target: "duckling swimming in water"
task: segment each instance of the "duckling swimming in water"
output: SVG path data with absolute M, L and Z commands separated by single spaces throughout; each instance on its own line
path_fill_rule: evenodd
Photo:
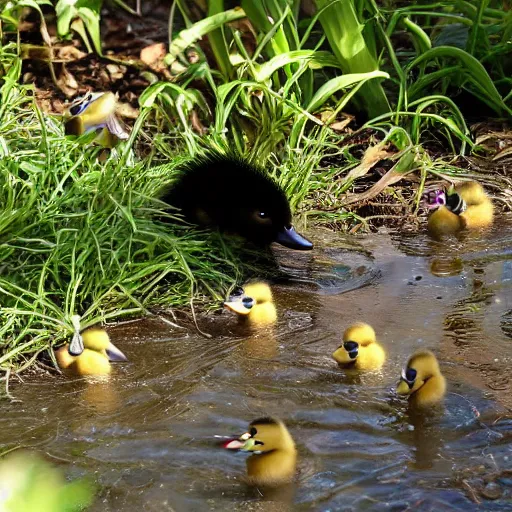
M 212 151 L 210 154 L 197 158 L 184 167 L 181 176 L 161 197 L 162 201 L 181 210 L 184 217 L 190 223 L 217 229 L 222 232 L 237 235 L 259 246 L 268 246 L 274 241 L 291 249 L 304 250 L 312 249 L 313 244 L 296 232 L 291 223 L 292 216 L 289 204 L 284 192 L 272 178 L 263 170 L 232 154 L 225 155 Z
M 347 328 L 343 335 L 343 344 L 331 355 L 340 365 L 354 368 L 360 370 L 376 370 L 382 367 L 385 361 L 386 357 L 385 351 L 377 341 L 374 329 L 366 323 L 358 322 Z
M 81 334 L 83 342 L 83 351 L 78 355 L 73 355 L 69 350 L 71 346 L 68 344 L 59 348 L 55 353 L 56 359 L 59 366 L 65 373 L 77 376 L 105 376 L 110 374 L 111 370 L 111 361 L 117 361 L 122 362 L 127 361 L 126 356 L 116 347 L 111 342 L 107 333 L 104 329 L 96 328 L 89 328 Z
M 252 452 L 258 452 L 247 458 L 247 473 L 250 485 L 257 485 L 276 486 L 293 481 L 296 472 L 297 456 L 297 451 L 292 437 L 283 422 L 277 419 L 266 417 L 251 422 L 248 431 L 236 439 L 229 440 L 223 444 L 223 448 Z
M 275 306 L 273 302 L 272 292 L 269 285 L 264 282 L 254 282 L 246 284 L 243 288 L 238 289 L 230 297 L 228 301 L 224 302 L 224 306 L 238 314 L 240 318 L 246 320 L 252 325 L 269 325 L 275 323 L 277 319 L 277 314 Z
M 117 98 L 112 92 L 105 92 L 95 93 L 89 92 L 82 97 L 77 98 L 69 107 L 66 113 L 65 131 L 66 135 L 72 135 L 79 136 L 90 131 L 100 131 L 94 141 L 105 147 L 112 147 L 116 144 L 118 140 L 123 140 L 129 137 L 117 119 L 115 114 L 117 103 Z
M 493 205 L 482 186 L 478 182 L 471 181 L 457 184 L 452 191 L 440 190 L 429 191 L 423 195 L 428 208 L 436 210 L 428 217 L 428 230 L 432 235 L 437 237 L 456 233 L 464 229 L 474 230 L 487 227 L 493 223 Z
M 406 367 L 403 371 L 399 382 L 397 386 L 397 393 L 400 395 L 408 395 L 410 404 L 416 407 L 431 407 L 441 402 L 445 396 L 446 390 L 446 381 L 440 370 L 438 362 L 435 355 L 430 350 L 419 350 L 411 356 Z

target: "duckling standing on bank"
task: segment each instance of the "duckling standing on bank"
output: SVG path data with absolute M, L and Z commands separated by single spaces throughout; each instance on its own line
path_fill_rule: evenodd
M 116 347 L 112 344 L 107 333 L 104 329 L 96 328 L 89 328 L 81 334 L 83 342 L 83 350 L 77 356 L 75 352 L 70 353 L 70 345 L 68 344 L 58 349 L 55 353 L 56 359 L 59 366 L 64 372 L 70 375 L 81 376 L 105 376 L 110 374 L 111 370 L 111 361 L 123 362 L 127 360 L 126 356 Z
M 436 210 L 428 217 L 428 231 L 434 236 L 438 236 L 454 234 L 464 229 L 474 230 L 490 226 L 493 221 L 493 205 L 482 186 L 478 182 L 471 181 L 457 184 L 452 191 L 438 190 L 431 190 L 423 195 L 428 208 Z
M 228 301 L 224 302 L 224 306 L 238 314 L 242 320 L 246 320 L 252 325 L 269 325 L 275 323 L 277 319 L 277 314 L 273 299 L 271 290 L 268 284 L 264 282 L 254 282 L 246 284 L 243 288 L 238 289 L 230 297 Z
M 446 392 L 446 381 L 440 370 L 438 362 L 434 354 L 428 350 L 420 350 L 411 356 L 406 367 L 403 371 L 399 382 L 397 386 L 397 393 L 400 395 L 409 395 L 409 404 L 415 407 L 428 408 L 442 402 Z
M 283 422 L 277 419 L 267 417 L 253 421 L 249 426 L 249 430 L 238 438 L 224 442 L 223 447 L 227 449 L 256 452 L 247 459 L 247 470 L 248 480 L 251 485 L 276 486 L 293 481 L 296 472 L 297 456 L 297 451 L 292 437 Z
M 374 329 L 368 324 L 359 322 L 354 324 L 346 329 L 343 336 L 343 344 L 331 355 L 341 366 L 350 367 L 360 370 L 377 370 L 381 368 L 385 361 L 386 355 L 382 346 L 378 344 Z
M 217 229 L 224 233 L 237 235 L 259 246 L 269 246 L 273 241 L 292 249 L 311 250 L 313 244 L 296 232 L 291 223 L 292 215 L 285 193 L 265 171 L 232 154 L 225 155 L 212 151 L 210 154 L 197 158 L 184 167 L 179 179 L 161 196 L 162 201 L 181 210 L 184 217 L 190 223 Z
M 117 98 L 112 92 L 105 92 L 95 93 L 89 92 L 82 97 L 78 98 L 71 104 L 66 113 L 65 130 L 66 135 L 72 135 L 79 136 L 90 131 L 96 131 L 98 134 L 94 141 L 103 146 L 111 148 L 116 145 L 117 141 L 127 139 L 129 136 L 122 127 L 115 115 L 117 103 Z

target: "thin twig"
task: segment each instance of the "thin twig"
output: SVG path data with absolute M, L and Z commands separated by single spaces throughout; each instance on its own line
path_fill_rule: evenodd
M 195 326 L 199 333 L 209 339 L 212 338 L 212 335 L 204 332 L 199 328 L 197 321 L 193 303 L 193 298 L 191 298 L 190 303 L 191 310 Z
M 22 401 L 13 397 L 9 391 L 9 383 L 11 372 L 11 368 L 6 369 L 5 384 L 5 393 L 7 397 L 12 401 L 10 402 L 15 402 L 19 403 Z
M 469 494 L 469 498 L 474 502 L 477 504 L 481 504 L 481 501 L 476 493 L 476 491 L 471 486 L 467 480 L 462 480 L 462 483 L 464 487 L 465 487 Z
M 167 324 L 178 329 L 184 329 L 186 328 L 175 323 L 160 315 L 155 315 L 158 319 Z

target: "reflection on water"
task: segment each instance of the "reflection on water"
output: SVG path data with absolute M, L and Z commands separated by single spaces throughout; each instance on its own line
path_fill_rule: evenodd
M 129 357 L 130 364 L 117 366 L 109 382 L 68 381 L 60 377 L 34 378 L 11 390 L 22 403 L 1 402 L 0 441 L 5 449 L 19 444 L 36 449 L 59 461 L 70 477 L 93 474 L 102 490 L 92 510 L 102 511 L 305 510 L 509 510 L 512 493 L 512 431 L 510 382 L 512 313 L 512 224 L 505 221 L 482 239 L 452 240 L 441 244 L 421 235 L 392 237 L 385 235 L 351 238 L 323 234 L 314 253 L 279 253 L 293 280 L 273 287 L 280 318 L 276 326 L 254 331 L 238 323 L 235 316 L 223 310 L 202 319 L 201 328 L 212 335 L 212 339 L 197 335 L 193 329 L 175 330 L 157 320 L 126 325 L 110 330 L 113 342 Z M 296 441 L 300 456 L 297 485 L 276 492 L 244 486 L 246 455 L 219 449 L 216 436 L 233 436 L 245 431 L 248 422 L 265 414 L 283 418 Z M 435 350 L 450 387 L 442 413 L 416 417 L 393 391 L 403 365 L 413 351 L 421 347 Z M 346 326 L 356 320 L 371 322 L 389 356 L 380 372 L 359 374 L 340 369 L 331 358 Z

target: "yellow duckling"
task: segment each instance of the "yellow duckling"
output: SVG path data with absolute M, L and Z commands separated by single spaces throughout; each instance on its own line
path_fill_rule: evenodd
M 452 191 L 437 190 L 427 192 L 424 197 L 428 207 L 435 210 L 428 218 L 428 231 L 434 236 L 454 234 L 463 229 L 480 229 L 492 225 L 494 210 L 493 205 L 482 186 L 478 182 L 471 181 L 457 184 Z
M 229 440 L 223 444 L 224 448 L 252 452 L 258 452 L 247 458 L 247 472 L 249 483 L 255 485 L 275 486 L 291 482 L 295 478 L 297 459 L 297 451 L 292 437 L 283 422 L 277 419 L 267 417 L 253 421 L 249 426 L 249 430 L 237 439 Z
M 275 306 L 273 302 L 272 292 L 268 284 L 264 282 L 254 282 L 246 284 L 243 288 L 239 288 L 235 293 L 230 296 L 229 301 L 225 302 L 224 306 L 238 314 L 241 318 L 246 319 L 251 325 L 267 325 L 275 323 L 277 319 L 277 314 Z
M 385 351 L 377 341 L 374 329 L 368 324 L 359 322 L 354 324 L 346 329 L 343 335 L 343 344 L 331 355 L 340 365 L 353 367 L 359 370 L 376 370 L 382 367 L 385 361 L 386 357 Z
M 438 362 L 434 354 L 428 350 L 420 350 L 411 356 L 406 367 L 402 372 L 401 378 L 397 386 L 397 393 L 400 395 L 408 395 L 410 404 L 417 407 L 429 407 L 441 402 L 445 396 L 446 390 L 446 381 L 440 370 Z
M 59 366 L 65 373 L 78 376 L 105 376 L 110 374 L 111 370 L 111 361 L 127 361 L 126 356 L 116 347 L 111 342 L 107 333 L 104 329 L 96 328 L 89 328 L 81 334 L 83 342 L 83 351 L 77 355 L 71 351 L 69 344 L 59 348 L 55 353 L 56 359 Z
M 88 92 L 85 96 L 78 98 L 71 104 L 66 113 L 65 131 L 66 135 L 72 135 L 79 136 L 90 131 L 95 131 L 99 133 L 93 141 L 105 147 L 112 147 L 117 143 L 118 139 L 127 139 L 128 135 L 123 128 L 117 119 L 115 114 L 117 105 L 117 98 L 112 92 L 104 92 L 96 93 Z

